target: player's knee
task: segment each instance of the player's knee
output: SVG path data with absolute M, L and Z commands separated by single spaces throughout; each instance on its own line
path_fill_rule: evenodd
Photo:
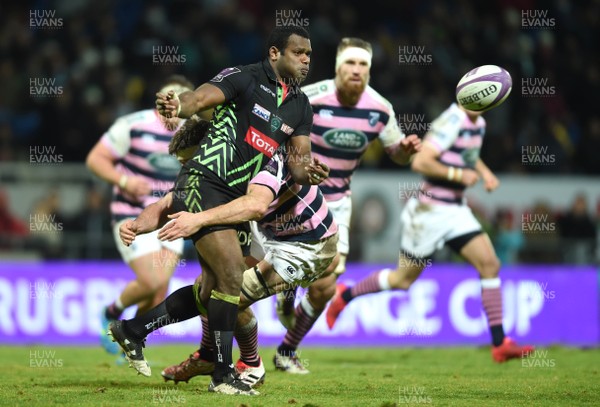
M 479 263 L 478 269 L 482 277 L 487 278 L 493 278 L 497 277 L 500 269 L 501 264 L 499 259 L 494 255 L 487 256 Z
M 336 288 L 335 279 L 328 278 L 327 281 L 320 282 L 319 284 L 314 284 L 309 287 L 308 292 L 308 298 L 311 303 L 315 308 L 319 309 L 325 306 L 330 299 L 334 296 Z
M 144 292 L 148 293 L 149 295 L 153 295 L 161 288 L 162 284 L 162 279 L 158 276 L 153 274 L 151 275 L 140 275 L 137 279 L 138 283 Z
M 415 280 L 397 270 L 390 276 L 390 285 L 392 289 L 408 290 Z
M 216 271 L 216 289 L 226 294 L 239 295 L 243 279 L 243 275 L 245 268 L 243 264 L 237 265 L 232 265 L 221 268 L 219 271 Z

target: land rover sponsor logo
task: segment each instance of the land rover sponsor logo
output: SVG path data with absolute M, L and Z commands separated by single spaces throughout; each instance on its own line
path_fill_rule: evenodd
M 148 163 L 156 170 L 163 174 L 168 175 L 177 175 L 181 167 L 177 159 L 173 156 L 168 154 L 160 153 L 151 153 L 147 158 Z
M 323 134 L 323 138 L 329 146 L 345 150 L 360 150 L 367 144 L 368 140 L 366 135 L 361 131 L 350 129 L 330 129 Z

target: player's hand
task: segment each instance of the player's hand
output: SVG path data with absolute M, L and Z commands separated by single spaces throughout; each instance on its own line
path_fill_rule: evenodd
M 467 168 L 463 168 L 462 175 L 460 182 L 468 187 L 472 186 L 478 182 L 480 177 L 479 178 L 479 174 L 475 171 L 471 169 Z
M 498 187 L 500 183 L 498 179 L 494 174 L 490 172 L 485 172 L 487 173 L 482 174 L 482 176 L 484 187 L 487 192 L 491 192 L 498 188 Z
M 402 139 L 400 143 L 400 147 L 407 156 L 411 156 L 421 151 L 422 147 L 421 139 L 415 134 L 411 134 Z
M 133 220 L 130 219 L 121 224 L 119 231 L 119 235 L 122 241 L 126 246 L 130 246 L 134 240 L 136 236 L 137 232 L 137 226 Z
M 174 91 L 170 90 L 167 94 L 161 93 L 156 93 L 156 108 L 160 115 L 167 118 L 173 118 L 177 117 L 177 114 L 180 109 L 180 101 L 178 97 Z
M 124 188 L 125 192 L 134 196 L 139 200 L 141 200 L 141 198 L 150 194 L 152 190 L 150 185 L 145 179 L 138 176 L 129 176 L 126 183 Z
M 325 179 L 329 176 L 330 168 L 324 163 L 319 161 L 317 158 L 313 157 L 311 163 L 304 169 L 307 171 L 310 184 L 313 185 L 317 185 L 321 183 Z
M 158 236 L 159 240 L 166 241 L 172 241 L 181 238 L 188 237 L 200 230 L 202 226 L 202 223 L 198 221 L 198 214 L 183 211 L 168 215 L 168 218 L 174 219 L 168 223 L 159 231 Z

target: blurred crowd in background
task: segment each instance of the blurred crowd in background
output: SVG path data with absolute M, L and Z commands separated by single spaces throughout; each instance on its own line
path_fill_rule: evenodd
M 152 107 L 160 82 L 171 73 L 185 74 L 196 86 L 208 80 L 225 67 L 255 62 L 266 57 L 266 36 L 277 23 L 294 20 L 306 26 L 311 35 L 313 53 L 308 83 L 334 77 L 335 50 L 341 37 L 356 36 L 372 42 L 374 53 L 370 84 L 391 101 L 402 127 L 423 136 L 429 123 L 454 100 L 454 89 L 461 76 L 476 65 L 495 64 L 506 68 L 513 77 L 513 92 L 504 105 L 485 114 L 489 125 L 481 156 L 495 172 L 600 175 L 600 122 L 594 96 L 600 92 L 600 63 L 596 47 L 600 4 L 596 1 L 569 1 L 502 0 L 479 2 L 435 0 L 395 2 L 377 0 L 365 3 L 294 0 L 282 2 L 251 0 L 130 0 L 124 1 L 44 0 L 2 4 L 0 32 L 0 78 L 4 87 L 0 95 L 0 162 L 29 162 L 30 150 L 47 145 L 66 162 L 83 162 L 90 149 L 115 120 L 123 114 Z M 92 237 L 95 229 L 110 235 L 107 189 L 91 187 L 83 213 L 54 222 Z M 507 261 L 525 261 L 536 253 L 522 253 L 523 241 L 510 234 L 511 209 L 505 209 L 484 218 L 499 249 L 508 247 Z M 571 211 L 557 213 L 555 208 L 534 208 L 551 213 L 561 227 L 555 237 L 576 238 L 596 232 L 596 211 L 587 207 L 584 214 L 575 202 Z M 92 247 L 78 249 L 86 253 L 72 253 L 64 239 L 47 245 L 45 257 L 117 257 L 116 249 L 108 252 Z M 401 171 L 376 146 L 364 157 L 363 168 Z M 551 165 L 525 165 L 522 151 L 530 146 L 541 146 L 553 160 Z M 9 219 L 8 210 L 0 196 L 0 227 L 19 235 L 30 232 Z M 61 216 L 59 198 L 50 196 L 34 210 Z M 418 54 L 421 64 L 402 63 L 401 53 Z M 173 57 L 169 63 L 157 63 L 156 55 Z M 36 93 L 40 86 L 53 91 L 52 95 Z M 526 94 L 533 83 L 542 94 Z M 537 14 L 523 14 L 523 10 L 537 10 Z M 557 250 L 556 257 L 567 255 Z
M 594 51 L 599 33 L 600 3 L 593 1 L 570 2 L 566 1 L 502 0 L 482 2 L 432 0 L 428 1 L 349 3 L 299 0 L 281 2 L 250 0 L 143 1 L 139 0 L 117 1 L 62 0 L 19 2 L 3 5 L 0 33 L 0 77 L 4 86 L 0 99 L 0 160 L 26 160 L 31 146 L 54 145 L 67 161 L 83 161 L 90 148 L 119 115 L 152 106 L 159 82 L 171 73 L 184 73 L 198 86 L 225 67 L 255 62 L 266 56 L 266 36 L 275 25 L 296 21 L 306 25 L 310 32 L 314 54 L 307 83 L 333 77 L 336 45 L 343 36 L 358 36 L 370 41 L 375 49 L 370 84 L 392 102 L 396 113 L 429 123 L 454 100 L 454 88 L 462 75 L 477 65 L 494 64 L 505 67 L 513 76 L 513 92 L 504 106 L 488 114 L 489 129 L 482 155 L 496 171 L 581 173 L 600 174 L 600 161 L 595 157 L 600 148 L 600 124 L 594 96 L 600 92 L 599 54 Z M 544 166 L 522 165 L 522 146 L 546 146 L 556 157 L 556 164 Z M 63 91 L 56 97 L 30 95 L 31 78 L 54 79 L 53 85 Z M 400 62 L 400 47 L 424 57 L 418 66 Z M 370 167 L 394 168 L 392 163 L 375 152 L 364 163 Z M 53 13 L 60 27 L 36 26 L 43 11 Z M 522 91 L 523 78 L 546 89 L 537 96 Z M 159 64 L 153 56 L 167 51 L 161 46 L 180 58 L 174 63 Z M 539 17 L 533 18 L 521 11 L 537 10 Z

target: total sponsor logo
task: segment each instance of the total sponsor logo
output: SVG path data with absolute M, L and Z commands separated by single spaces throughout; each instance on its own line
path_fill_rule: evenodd
M 250 126 L 247 132 L 244 140 L 254 148 L 269 157 L 272 157 L 279 145 L 276 141 L 267 136 L 252 126 Z

